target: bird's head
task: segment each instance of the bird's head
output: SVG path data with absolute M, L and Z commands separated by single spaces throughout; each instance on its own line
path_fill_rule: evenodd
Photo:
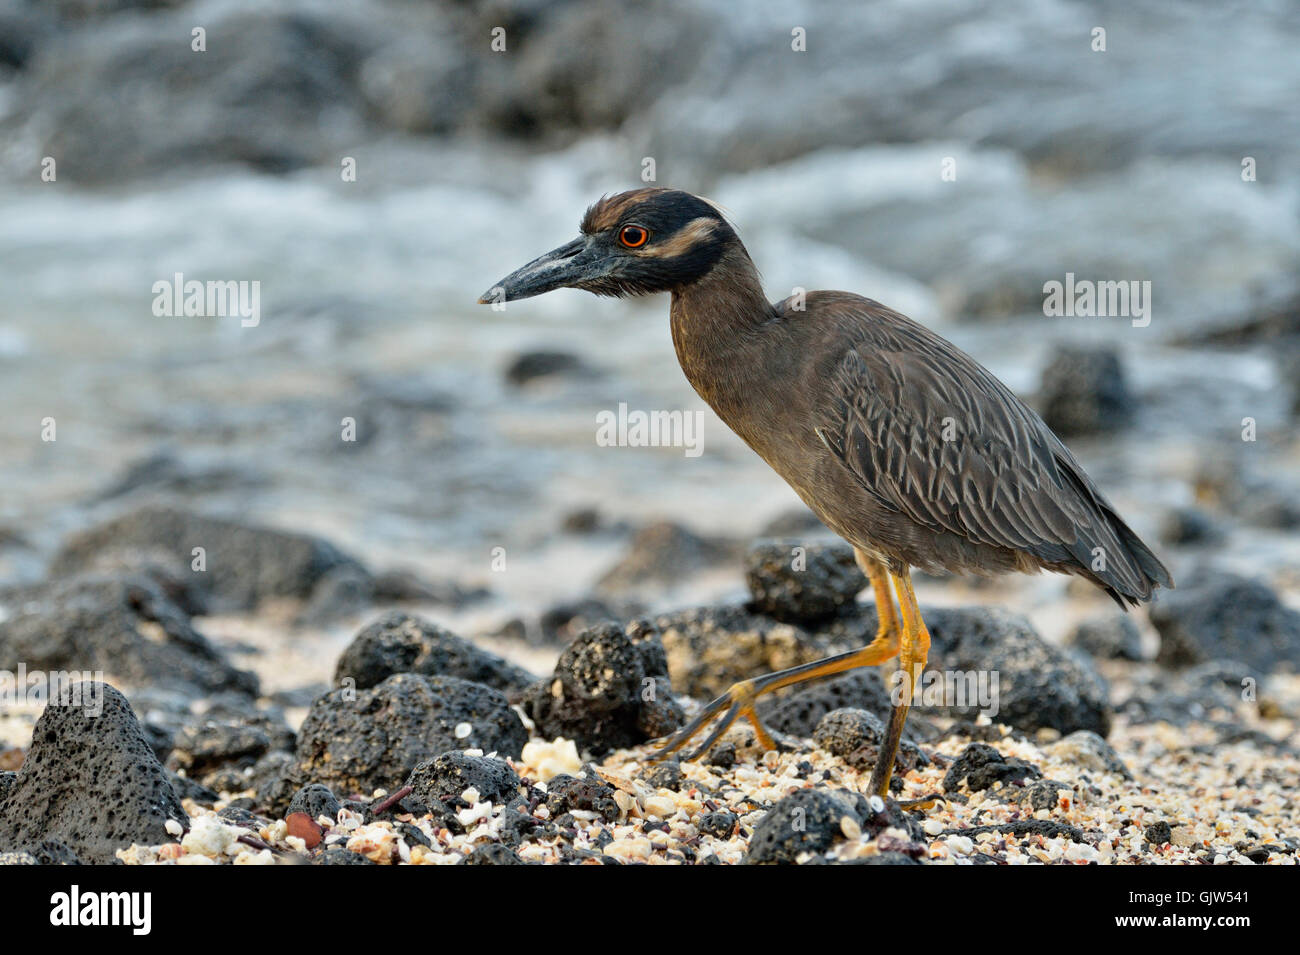
M 739 240 L 719 210 L 706 200 L 682 191 L 657 188 L 645 188 L 605 197 L 590 207 L 582 221 L 578 238 L 536 259 L 499 281 L 479 299 L 479 304 L 492 304 L 532 297 L 561 287 L 580 288 L 599 295 L 624 296 L 674 290 L 700 279 L 713 268 L 729 245 Z

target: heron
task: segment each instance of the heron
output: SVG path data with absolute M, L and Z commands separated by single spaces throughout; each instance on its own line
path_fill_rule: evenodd
M 735 683 L 663 744 L 656 759 L 675 753 L 708 729 L 704 740 L 683 758 L 696 759 L 708 751 L 737 719 L 746 719 L 764 750 L 776 746 L 754 707 L 759 696 L 796 684 L 898 659 L 890 717 L 868 787 L 877 795 L 887 796 L 906 719 L 927 660 L 931 640 L 914 593 L 911 572 L 991 575 L 1045 570 L 1080 576 L 1103 589 L 1124 609 L 1150 600 L 1156 587 L 1173 588 L 1172 577 L 1042 419 L 978 362 L 934 331 L 871 299 L 843 291 L 811 291 L 772 304 L 765 295 L 758 271 L 728 217 L 711 201 L 684 191 L 653 187 L 604 196 L 585 212 L 578 237 L 508 274 L 478 300 L 482 305 L 521 300 L 563 287 L 617 297 L 669 292 L 671 338 L 685 378 L 719 418 L 779 475 L 825 525 L 849 543 L 872 589 L 879 622 L 873 640 L 858 649 Z

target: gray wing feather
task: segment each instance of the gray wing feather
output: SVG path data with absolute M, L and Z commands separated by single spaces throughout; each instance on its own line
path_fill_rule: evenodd
M 1108 564 L 1095 575 L 1125 596 L 1149 596 L 1152 583 L 1168 580 L 1166 571 L 1117 516 L 1062 443 L 1038 417 L 991 374 L 959 349 L 908 319 L 867 300 L 859 300 L 862 320 L 854 325 L 860 336 L 835 369 L 831 402 L 817 431 L 823 442 L 856 476 L 861 486 L 891 511 L 900 512 L 923 526 L 956 534 L 981 544 L 1026 551 L 1046 562 L 1071 562 L 1093 571 L 1093 549 L 1102 548 Z

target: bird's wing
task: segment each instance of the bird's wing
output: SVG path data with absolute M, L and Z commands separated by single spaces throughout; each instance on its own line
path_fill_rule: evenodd
M 1117 585 L 1126 592 L 1149 593 L 1151 587 L 1131 560 L 1116 524 L 1124 526 L 1066 448 L 1036 415 L 985 369 L 959 349 L 918 324 L 869 300 L 845 297 L 836 310 L 861 316 L 849 324 L 853 344 L 844 352 L 833 374 L 832 395 L 816 428 L 824 444 L 850 469 L 865 489 L 890 508 L 927 527 L 950 532 L 981 544 L 1024 550 L 1046 561 L 1079 561 L 1085 568 L 1094 563 L 1094 548 L 1102 547 Z

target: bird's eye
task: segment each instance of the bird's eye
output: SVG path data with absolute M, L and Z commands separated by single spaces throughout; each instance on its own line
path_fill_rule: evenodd
M 622 228 L 619 234 L 619 240 L 625 247 L 632 248 L 637 248 L 645 244 L 648 239 L 649 235 L 648 231 L 642 227 L 633 225 L 629 225 Z

